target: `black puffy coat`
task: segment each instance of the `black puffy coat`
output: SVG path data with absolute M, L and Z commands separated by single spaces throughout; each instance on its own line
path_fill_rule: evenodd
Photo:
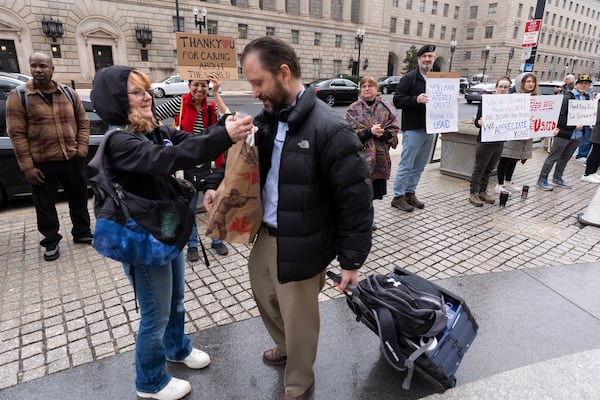
M 278 225 L 278 279 L 282 283 L 307 279 L 323 271 L 337 254 L 342 269 L 357 270 L 364 263 L 370 250 L 373 218 L 372 189 L 360 141 L 348 123 L 323 102 L 317 99 L 313 88 L 308 88 L 300 98 L 288 117 L 288 130 L 282 151 L 279 175 L 279 194 L 277 215 Z M 256 139 L 259 155 L 260 176 L 261 188 L 265 185 L 267 174 L 271 166 L 271 158 L 277 126 L 275 115 L 263 111 L 254 120 L 259 129 Z

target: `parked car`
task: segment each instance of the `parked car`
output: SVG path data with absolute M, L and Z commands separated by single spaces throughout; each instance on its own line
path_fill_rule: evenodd
M 5 112 L 6 106 L 6 100 L 10 91 L 24 83 L 23 81 L 7 76 L 0 75 L 0 135 L 6 136 L 6 118 Z
M 463 93 L 464 95 L 466 88 L 467 88 L 470 86 L 469 81 L 470 80 L 466 77 L 460 77 L 460 84 L 459 82 L 460 88 L 460 93 Z
M 379 92 L 383 93 L 384 94 L 393 94 L 396 90 L 397 85 L 399 82 L 401 78 L 401 76 L 390 76 L 385 79 L 384 80 L 377 83 Z
M 590 89 L 593 94 L 595 99 L 598 99 L 600 96 L 600 82 L 593 82 L 592 86 Z
M 315 88 L 315 92 L 318 98 L 324 101 L 331 106 L 344 103 L 349 104 L 357 100 L 359 92 L 359 89 L 357 84 L 347 79 L 334 78 L 334 79 L 321 80 L 312 82 L 311 85 Z
M 174 75 L 163 79 L 163 80 L 156 83 L 151 83 L 151 90 L 153 91 L 156 98 L 162 98 L 166 96 L 176 96 L 186 94 L 190 91 L 188 84 L 188 80 L 182 80 L 178 75 Z M 214 83 L 210 82 L 208 95 L 212 97 L 212 87 Z M 219 88 L 219 93 L 222 93 L 222 88 Z
M 14 153 L 10 139 L 5 133 L 0 138 L 0 207 L 5 205 L 7 201 L 21 197 L 26 197 L 31 195 L 31 188 L 24 175 L 19 168 Z M 108 126 L 95 112 L 88 95 L 80 95 L 84 107 L 87 115 L 90 121 L 90 138 L 88 155 L 87 157 L 88 161 L 93 157 L 99 145 Z M 2 103 L 2 114 L 5 114 L 5 99 Z M 5 123 L 4 117 L 1 122 Z M 0 77 L 1 82 L 4 77 Z M 5 93 L 0 90 L 0 94 Z
M 21 73 L 16 73 L 10 72 L 0 71 L 0 76 L 8 77 L 22 81 L 24 83 L 29 81 L 32 77 L 28 75 Z
M 562 87 L 564 83 L 561 81 L 550 81 L 546 82 L 541 82 L 538 84 L 540 95 L 553 95 L 558 93 L 558 92 Z
M 476 102 L 481 102 L 482 95 L 487 94 L 495 94 L 495 84 L 484 83 L 480 83 L 472 86 L 465 89 L 465 100 L 470 104 L 475 101 Z

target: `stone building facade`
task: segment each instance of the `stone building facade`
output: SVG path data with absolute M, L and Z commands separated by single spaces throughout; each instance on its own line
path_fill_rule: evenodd
M 175 31 L 197 31 L 192 11 L 194 7 L 207 8 L 207 20 L 204 32 L 236 37 L 239 53 L 251 39 L 264 35 L 273 35 L 283 38 L 294 46 L 300 57 L 304 81 L 342 74 L 351 74 L 358 62 L 358 45 L 355 37 L 357 28 L 364 28 L 365 36 L 361 48 L 361 74 L 380 76 L 403 74 L 405 53 L 411 47 L 433 42 L 438 48 L 436 66 L 446 72 L 452 58 L 452 70 L 468 76 L 485 73 L 491 81 L 505 74 L 514 76 L 522 69 L 521 48 L 524 24 L 534 16 L 535 0 L 382 0 L 215 0 L 207 1 L 171 0 L 126 0 L 122 1 L 100 0 L 0 0 L 0 70 L 28 72 L 28 56 L 35 51 L 53 54 L 56 79 L 66 82 L 72 81 L 79 87 L 89 87 L 97 69 L 109 64 L 128 64 L 144 70 L 155 80 L 177 72 Z M 565 72 L 588 72 L 595 76 L 600 68 L 598 49 L 600 42 L 600 0 L 547 0 L 534 71 L 542 79 L 561 79 Z M 62 36 L 44 31 L 44 24 L 61 22 Z M 136 38 L 144 29 L 145 35 L 151 31 L 153 41 L 144 44 Z M 450 45 L 452 39 L 457 42 L 453 54 Z

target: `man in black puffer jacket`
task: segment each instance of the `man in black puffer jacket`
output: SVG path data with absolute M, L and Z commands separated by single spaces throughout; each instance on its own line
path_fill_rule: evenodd
M 258 147 L 263 210 L 263 225 L 249 257 L 249 272 L 253 293 L 266 327 L 277 346 L 264 352 L 263 359 L 267 364 L 286 365 L 282 399 L 305 399 L 310 395 L 314 382 L 313 364 L 316 357 L 319 326 L 318 295 L 324 284 L 325 268 L 337 255 L 342 271 L 341 291 L 350 282 L 357 286 L 359 269 L 369 253 L 373 218 L 372 189 L 360 141 L 347 122 L 316 97 L 313 87 L 305 89 L 301 81 L 299 62 L 293 49 L 283 41 L 272 37 L 262 37 L 246 45 L 241 59 L 246 77 L 252 86 L 252 95 L 263 102 L 264 110 L 254 119 L 258 129 L 256 141 Z M 214 191 L 210 190 L 205 193 L 205 206 L 210 207 Z

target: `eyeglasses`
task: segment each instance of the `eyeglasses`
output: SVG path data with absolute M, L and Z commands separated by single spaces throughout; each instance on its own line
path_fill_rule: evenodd
M 499 89 L 509 89 L 510 87 L 511 86 L 499 85 L 496 87 Z
M 152 92 L 149 90 L 137 90 L 133 91 L 127 93 L 131 95 L 132 95 L 137 99 L 139 100 L 144 99 L 145 95 L 148 94 L 152 97 Z

